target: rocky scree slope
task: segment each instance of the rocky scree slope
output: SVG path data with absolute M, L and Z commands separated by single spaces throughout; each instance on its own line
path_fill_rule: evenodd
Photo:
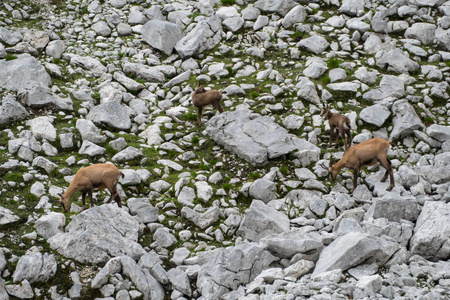
M 0 237 L 0 299 L 10 298 L 209 299 L 447 299 L 450 292 L 449 256 L 450 142 L 449 112 L 450 52 L 450 3 L 439 0 L 360 1 L 235 0 L 165 1 L 122 0 L 6 1 L 0 3 Z M 387 183 L 378 182 L 385 171 L 377 166 L 361 172 L 358 188 L 350 195 L 353 175 L 343 170 L 337 181 L 331 181 L 320 166 L 342 157 L 343 145 L 328 150 L 328 124 L 318 115 L 323 102 L 351 118 L 355 144 L 374 137 L 384 137 L 395 143 L 388 152 L 394 168 L 396 188 L 386 193 Z M 118 185 L 125 207 L 102 203 L 108 196 L 106 191 L 94 193 L 98 205 L 81 213 L 78 199 L 73 200 L 70 213 L 64 213 L 54 201 L 80 167 L 99 162 L 114 162 L 125 175 Z M 226 91 L 223 115 L 208 108 L 203 115 L 203 127 L 195 126 L 197 112 L 190 104 L 190 95 L 200 80 L 207 87 Z

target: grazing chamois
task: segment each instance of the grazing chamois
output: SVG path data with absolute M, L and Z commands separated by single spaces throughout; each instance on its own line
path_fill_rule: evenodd
M 390 161 L 387 157 L 388 151 L 390 144 L 388 140 L 381 138 L 374 138 L 350 147 L 347 150 L 339 161 L 328 168 L 322 163 L 321 166 L 330 172 L 334 180 L 337 176 L 340 170 L 345 167 L 354 170 L 353 187 L 351 191 L 352 194 L 357 185 L 357 181 L 360 170 L 365 166 L 370 166 L 375 165 L 378 161 L 387 170 L 380 182 L 384 182 L 387 178 L 389 174 L 390 178 L 390 184 L 386 191 L 390 191 L 395 186 L 393 172 Z
M 101 190 L 107 188 L 111 194 L 111 195 L 107 203 L 110 203 L 114 198 L 120 208 L 122 207 L 121 200 L 117 190 L 117 186 L 120 176 L 125 177 L 115 165 L 103 163 L 104 164 L 95 164 L 78 170 L 69 186 L 67 190 L 61 194 L 59 194 L 61 198 L 57 201 L 62 205 L 64 211 L 68 211 L 70 208 L 70 200 L 73 194 L 78 191 L 82 191 L 82 212 L 85 208 L 85 197 L 87 193 L 90 198 L 92 208 L 94 205 L 92 194 L 93 189 L 97 189 Z
M 328 120 L 330 131 L 329 146 L 330 148 L 333 141 L 335 133 L 336 135 L 336 149 L 339 144 L 339 135 L 343 139 L 345 151 L 351 146 L 352 141 L 351 130 L 351 126 L 350 119 L 346 116 L 342 115 L 338 113 L 332 113 L 328 105 L 323 105 L 321 109 L 320 115 L 321 117 L 325 116 Z M 347 138 L 348 135 L 348 140 Z
M 208 106 L 206 105 L 211 105 L 215 108 L 221 113 L 224 111 L 221 106 L 220 102 L 222 98 L 222 94 L 226 92 L 215 90 L 206 90 L 199 82 L 198 86 L 192 95 L 192 103 L 198 110 L 198 115 L 197 122 L 198 126 L 201 126 L 201 118 L 203 107 Z

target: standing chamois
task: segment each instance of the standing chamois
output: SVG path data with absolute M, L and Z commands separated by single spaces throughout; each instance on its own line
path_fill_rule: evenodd
M 324 164 L 319 165 L 323 168 L 327 170 L 331 173 L 333 179 L 335 180 L 340 170 L 345 167 L 354 170 L 353 188 L 351 194 L 355 190 L 359 173 L 362 168 L 366 166 L 372 166 L 379 162 L 387 170 L 381 180 L 383 183 L 390 175 L 390 184 L 386 191 L 390 191 L 395 186 L 393 172 L 390 161 L 387 157 L 388 151 L 390 144 L 388 140 L 381 138 L 374 138 L 353 146 L 352 146 L 345 152 L 343 156 L 338 162 L 327 168 Z
M 224 111 L 221 106 L 220 102 L 222 98 L 222 94 L 225 94 L 225 92 L 221 92 L 217 90 L 206 90 L 199 82 L 198 86 L 192 95 L 192 103 L 198 110 L 198 115 L 197 122 L 198 126 L 201 126 L 201 118 L 203 107 L 208 106 L 206 105 L 211 105 L 215 108 L 221 113 Z
M 91 202 L 91 207 L 95 206 L 94 205 L 92 194 L 93 189 L 97 189 L 101 190 L 106 188 L 110 191 L 111 195 L 107 203 L 110 203 L 114 198 L 120 208 L 122 206 L 120 197 L 117 190 L 117 186 L 120 176 L 125 177 L 115 165 L 103 163 L 105 164 L 96 164 L 85 167 L 78 170 L 69 186 L 67 190 L 61 194 L 59 194 L 61 198 L 58 200 L 64 211 L 68 211 L 70 207 L 70 200 L 73 194 L 78 191 L 82 191 L 82 212 L 85 208 L 85 197 L 87 193 Z
M 323 105 L 321 109 L 320 115 L 321 117 L 325 116 L 328 120 L 330 131 L 329 146 L 330 148 L 334 138 L 336 132 L 336 148 L 338 148 L 339 142 L 339 135 L 343 139 L 345 151 L 351 146 L 352 141 L 351 130 L 351 126 L 350 119 L 346 116 L 342 115 L 338 113 L 332 113 L 328 105 Z M 348 135 L 348 140 L 347 138 Z

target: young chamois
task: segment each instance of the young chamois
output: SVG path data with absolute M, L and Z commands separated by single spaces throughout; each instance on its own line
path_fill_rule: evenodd
M 217 90 L 206 90 L 199 82 L 198 86 L 192 95 L 192 103 L 198 110 L 198 115 L 197 122 L 198 126 L 201 126 L 201 118 L 203 107 L 208 106 L 206 105 L 211 105 L 215 108 L 221 113 L 224 111 L 221 106 L 220 102 L 222 98 L 222 94 L 226 92 L 221 92 Z
M 95 206 L 94 205 L 92 194 L 93 189 L 97 189 L 101 190 L 107 188 L 111 194 L 111 195 L 107 203 L 110 203 L 114 198 L 120 208 L 122 206 L 120 197 L 117 191 L 117 186 L 120 176 L 124 176 L 116 166 L 104 163 L 105 164 L 95 164 L 78 170 L 68 188 L 63 194 L 60 194 L 59 202 L 62 206 L 64 211 L 68 211 L 70 208 L 70 200 L 73 194 L 78 191 L 82 191 L 82 212 L 85 208 L 85 197 L 87 193 L 91 202 L 91 207 Z
M 320 115 L 321 117 L 325 116 L 328 120 L 330 131 L 329 146 L 330 148 L 334 138 L 336 132 L 336 149 L 339 144 L 339 135 L 343 139 L 345 151 L 351 146 L 352 139 L 351 132 L 351 125 L 350 121 L 348 117 L 337 113 L 332 113 L 328 105 L 323 105 L 321 109 Z M 348 140 L 347 138 L 348 135 Z
M 384 182 L 387 178 L 389 174 L 390 178 L 390 184 L 386 191 L 390 191 L 395 186 L 393 172 L 390 161 L 387 157 L 388 151 L 390 144 L 386 139 L 380 138 L 374 138 L 353 146 L 352 146 L 345 152 L 343 156 L 338 162 L 327 168 L 323 163 L 321 166 L 330 172 L 334 180 L 337 176 L 340 170 L 345 167 L 354 170 L 353 187 L 351 191 L 352 194 L 357 185 L 357 181 L 360 170 L 365 166 L 370 166 L 375 165 L 378 161 L 387 170 L 380 182 Z

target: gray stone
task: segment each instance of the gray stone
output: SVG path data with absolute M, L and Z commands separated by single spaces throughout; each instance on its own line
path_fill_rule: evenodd
M 84 154 L 92 157 L 102 155 L 106 153 L 106 149 L 103 147 L 97 145 L 87 140 L 84 140 L 78 152 L 80 154 Z
M 395 197 L 387 195 L 376 201 L 375 200 L 367 212 L 366 218 L 385 218 L 390 221 L 399 222 L 403 219 L 414 222 L 416 221 L 419 215 L 419 207 L 413 198 L 399 197 Z
M 153 239 L 155 244 L 156 245 L 163 248 L 167 248 L 172 246 L 173 245 L 177 242 L 177 240 L 174 235 L 170 233 L 168 228 L 167 228 L 161 227 L 163 228 L 158 228 L 153 235 Z
M 249 195 L 254 198 L 260 200 L 261 200 L 266 203 L 267 203 L 277 198 L 276 189 L 276 185 L 273 181 L 263 178 L 261 178 L 256 180 L 250 185 L 249 190 Z
M 399 138 L 407 136 L 413 133 L 414 130 L 421 129 L 425 127 L 421 120 L 417 115 L 412 105 L 407 102 L 409 101 L 405 99 L 394 102 L 391 108 L 393 115 L 393 124 L 394 128 L 390 134 L 390 139 L 395 140 Z
M 324 37 L 318 35 L 314 35 L 312 36 L 301 40 L 298 44 L 298 46 L 303 48 L 315 54 L 321 54 L 328 48 L 330 44 L 328 42 Z
M 137 259 L 145 253 L 144 249 L 137 243 L 139 228 L 138 222 L 130 215 L 115 205 L 105 204 L 100 206 L 96 206 L 76 215 L 66 228 L 64 233 L 60 233 L 50 238 L 48 241 L 51 247 L 56 250 L 62 255 L 76 260 L 83 263 L 92 263 L 94 264 L 103 263 L 114 257 L 124 255 L 129 255 L 133 258 Z M 91 250 L 86 251 L 87 247 Z
M 355 72 L 354 74 L 356 78 L 366 84 L 370 85 L 376 82 L 378 72 L 375 71 L 369 72 L 366 67 L 359 67 Z
M 176 85 L 178 85 L 190 79 L 192 72 L 191 70 L 188 70 L 180 74 L 173 78 L 169 81 L 162 87 L 166 88 L 170 88 Z
M 137 263 L 131 257 L 127 256 L 122 256 L 121 259 L 122 266 L 122 270 L 125 275 L 129 277 L 136 286 L 144 295 L 144 299 L 165 300 L 165 294 L 164 289 L 160 283 L 146 270 L 141 269 Z
M 20 285 L 6 285 L 6 290 L 9 295 L 12 296 L 16 297 L 20 299 L 31 299 L 34 297 L 34 293 L 32 288 L 30 284 L 27 280 L 23 280 Z
M 101 130 L 97 127 L 95 125 L 91 120 L 82 119 L 78 119 L 76 122 L 76 127 L 79 132 L 80 133 L 83 140 L 89 141 L 93 143 L 102 143 L 106 142 L 106 136 L 102 135 Z
M 26 119 L 29 115 L 26 109 L 10 95 L 9 95 L 1 100 L 0 113 L 0 125 L 5 125 L 13 123 L 17 121 Z
M 115 72 L 113 76 L 114 79 L 120 83 L 128 90 L 132 92 L 137 92 L 143 89 L 144 89 L 145 86 L 143 84 L 139 83 L 132 79 L 126 76 L 124 73 L 120 72 Z
M 302 5 L 298 5 L 294 7 L 285 15 L 285 16 L 282 21 L 282 23 L 283 27 L 288 28 L 292 27 L 294 24 L 298 23 L 302 23 L 305 21 L 307 14 L 305 9 Z
M 242 17 L 246 20 L 256 20 L 260 14 L 260 10 L 254 7 L 255 6 L 248 5 L 241 11 Z
M 199 54 L 206 50 L 212 49 L 214 47 L 219 43 L 221 39 L 221 35 L 222 27 L 221 22 L 218 16 L 213 16 L 205 20 L 200 21 L 186 36 L 177 42 L 175 49 L 178 53 L 183 59 L 189 57 Z
M 107 70 L 105 66 L 98 60 L 92 57 L 88 56 L 82 56 L 74 54 L 67 55 L 70 57 L 70 65 L 76 67 L 80 67 L 89 72 L 93 75 L 93 76 L 98 77 L 102 76 Z
M 216 207 L 210 207 L 206 212 L 202 213 L 200 213 L 188 207 L 183 207 L 181 210 L 181 215 L 202 229 L 204 229 L 210 226 L 218 221 L 220 216 L 220 209 Z
M 276 13 L 283 17 L 287 15 L 290 10 L 298 4 L 295 1 L 291 0 L 258 0 L 254 5 L 254 7 L 261 10 L 262 11 L 272 13 Z
M 399 78 L 395 76 L 389 75 L 384 75 L 380 83 L 379 87 L 369 91 L 362 95 L 365 100 L 375 102 L 380 101 L 390 97 L 398 98 L 403 97 L 405 93 L 405 89 L 403 81 Z
M 31 120 L 26 123 L 30 126 L 31 132 L 32 132 L 36 139 L 45 139 L 49 141 L 55 141 L 56 139 L 56 130 L 52 124 L 53 120 L 54 119 L 45 116 L 39 117 L 38 117 Z
M 154 48 L 161 51 L 167 55 L 171 54 L 175 45 L 183 38 L 183 33 L 181 29 L 178 25 L 166 21 L 156 20 L 151 20 L 144 25 L 141 30 L 142 36 L 144 41 Z
M 416 223 L 413 236 L 410 241 L 411 252 L 432 261 L 446 260 L 450 257 L 449 230 L 450 203 L 426 201 Z
M 236 246 L 220 249 L 207 257 L 207 261 L 203 264 L 198 272 L 197 283 L 197 287 L 202 296 L 211 299 L 218 299 L 223 295 L 231 290 L 237 290 L 239 286 L 244 285 L 254 280 L 263 270 L 267 269 L 276 258 L 261 246 L 254 243 L 243 242 Z
M 329 73 L 330 81 L 333 82 L 344 80 L 347 78 L 347 75 L 345 70 L 341 68 L 336 68 L 329 71 Z
M 28 55 L 20 55 L 17 59 L 11 60 L 4 60 L 0 61 L 0 86 L 7 90 L 14 91 L 18 91 L 22 89 L 26 86 L 40 83 L 47 87 L 51 85 L 51 79 L 45 69 L 38 60 Z
M 32 166 L 36 166 L 43 169 L 49 174 L 59 166 L 49 160 L 41 156 L 37 156 L 39 157 L 34 158 L 32 162 Z
M 138 78 L 140 78 L 150 82 L 157 82 L 161 83 L 165 81 L 165 75 L 161 69 L 138 63 L 132 63 L 126 62 L 128 63 L 124 63 L 123 68 L 124 73 L 129 74 L 133 74 Z
M 222 23 L 226 28 L 232 32 L 235 32 L 239 30 L 243 27 L 244 23 L 244 19 L 241 17 L 237 16 L 237 17 L 228 18 L 223 21 Z
M 26 254 L 21 257 L 18 262 L 15 270 L 13 274 L 13 280 L 15 283 L 23 281 L 25 278 L 29 283 L 40 282 L 47 282 L 50 278 L 54 276 L 57 270 L 57 265 L 55 257 L 53 254 L 43 253 L 45 254 L 40 253 L 37 247 L 33 247 L 28 250 Z
M 426 131 L 429 136 L 441 142 L 449 141 L 450 139 L 450 126 L 446 126 L 435 124 L 430 125 L 432 126 L 427 127 Z
M 404 73 L 408 74 L 414 72 L 419 69 L 420 65 L 412 60 L 404 54 L 402 50 L 396 48 L 386 52 L 382 51 L 376 55 L 376 63 L 378 67 L 399 73 Z
M 300 77 L 298 84 L 295 86 L 298 87 L 297 96 L 310 102 L 314 104 L 320 104 L 321 99 L 320 98 L 315 87 L 315 85 L 309 78 L 305 77 Z M 307 75 L 313 78 L 323 71 L 327 71 L 325 70 L 329 68 L 323 69 L 324 65 L 320 62 L 317 64 L 310 64 L 311 68 L 307 70 Z M 318 69 L 314 68 L 318 67 Z
M 0 225 L 4 225 L 12 223 L 18 221 L 20 218 L 17 216 L 10 210 L 6 208 L 0 206 Z
M 64 41 L 60 40 L 55 40 L 49 42 L 45 49 L 46 55 L 50 56 L 54 58 L 60 59 L 66 48 Z
M 28 83 L 24 86 L 19 89 L 18 94 L 18 99 L 22 105 L 31 107 L 36 108 L 40 108 L 48 106 L 54 106 L 56 101 L 54 94 L 51 92 L 50 88 L 42 83 L 35 82 L 33 83 Z
M 308 59 L 306 63 L 306 67 L 303 71 L 304 75 L 310 78 L 318 78 L 328 70 L 328 66 L 327 65 L 323 60 L 322 58 L 318 57 L 312 57 Z
M 35 222 L 35 226 L 37 233 L 47 239 L 48 239 L 57 234 L 62 233 L 66 222 L 65 214 L 54 212 L 49 212 L 41 217 Z
M 259 15 L 256 20 L 253 26 L 253 30 L 257 31 L 263 28 L 269 24 L 269 17 L 264 15 Z
M 111 30 L 107 23 L 104 21 L 100 21 L 96 23 L 95 22 L 92 26 L 92 29 L 99 35 L 104 36 L 102 37 L 107 37 L 111 35 Z
M 359 117 L 364 121 L 371 124 L 381 127 L 384 123 L 389 117 L 391 113 L 387 107 L 381 104 L 376 104 L 371 106 L 370 106 L 363 109 L 360 113 Z
M 206 131 L 209 136 L 219 144 L 249 162 L 255 165 L 262 165 L 267 163 L 269 159 L 275 158 L 286 154 L 300 148 L 295 147 L 296 138 L 288 134 L 287 130 L 274 123 L 269 117 L 261 117 L 251 118 L 251 111 L 245 109 L 235 111 L 225 112 L 211 118 L 206 125 Z
M 136 148 L 132 146 L 130 146 L 126 148 L 113 156 L 112 159 L 115 162 L 124 162 L 139 158 L 143 156 L 142 150 Z
M 161 265 L 161 261 L 156 253 L 152 252 L 148 252 L 141 257 L 138 263 L 141 268 L 149 270 L 150 274 L 160 283 L 165 285 L 169 283 L 169 280 L 166 272 Z
M 305 232 L 298 228 L 293 228 L 289 231 L 270 234 L 260 240 L 259 244 L 264 246 L 272 253 L 278 257 L 283 258 L 292 258 L 294 255 L 301 254 L 305 257 L 307 256 L 309 260 L 316 261 L 324 245 L 321 241 L 321 236 L 316 232 Z
M 183 293 L 185 295 L 189 297 L 192 295 L 192 291 L 190 286 L 190 282 L 188 277 L 184 271 L 179 268 L 172 268 L 174 269 L 170 269 L 167 273 L 167 276 L 172 286 L 172 288 Z
M 351 16 L 360 16 L 364 14 L 364 2 L 363 2 L 356 0 L 343 0 L 341 5 L 338 10 L 341 13 Z
M 253 200 L 251 205 L 240 226 L 236 234 L 243 237 L 242 238 L 257 242 L 261 239 L 271 234 L 289 231 L 290 227 L 289 218 L 285 214 L 274 209 L 268 206 L 259 200 Z
M 197 193 L 197 197 L 206 203 L 207 202 L 210 200 L 213 194 L 213 188 L 205 181 L 196 181 L 195 184 Z
M 363 263 L 370 263 L 375 262 L 380 265 L 384 265 L 393 254 L 399 249 L 399 245 L 397 243 L 389 242 L 383 239 L 362 233 L 351 232 L 336 239 L 322 251 L 311 278 L 316 277 L 323 273 L 330 271 L 339 269 L 343 271 Z
M 296 115 L 287 115 L 283 120 L 283 126 L 290 130 L 296 130 L 302 127 L 302 126 L 304 122 L 304 118 L 300 116 Z
M 11 46 L 15 45 L 23 39 L 23 38 L 22 34 L 18 31 L 11 31 L 5 28 L 6 27 L 1 27 L 0 30 L 0 42 L 4 43 Z
M 149 223 L 154 222 L 158 219 L 159 209 L 155 207 L 150 203 L 148 199 L 144 198 L 129 198 L 127 201 L 127 205 L 132 216 L 133 214 L 139 223 Z
M 70 298 L 73 299 L 80 299 L 81 297 L 82 285 L 79 274 L 75 271 L 70 273 L 70 276 L 74 284 L 72 286 L 69 290 L 68 293 Z
M 91 109 L 89 113 L 86 117 L 87 120 L 91 120 L 95 123 L 102 124 L 109 126 L 116 129 L 123 130 L 129 129 L 131 126 L 131 122 L 129 114 L 126 108 L 118 103 L 113 101 L 109 101 L 102 104 L 98 105 Z
M 428 45 L 432 44 L 435 37 L 435 32 L 437 28 L 436 25 L 428 23 L 413 23 L 405 32 L 405 37 L 419 40 L 422 44 L 427 45 Z

